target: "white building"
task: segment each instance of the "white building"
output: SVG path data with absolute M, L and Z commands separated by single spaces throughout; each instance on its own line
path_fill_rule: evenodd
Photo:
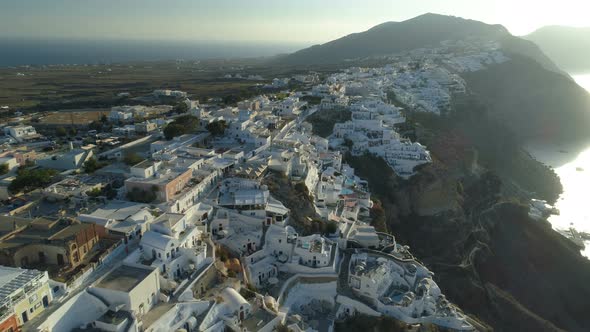
M 49 286 L 49 277 L 46 271 L 29 270 L 25 269 L 0 266 L 0 322 L 4 322 L 13 315 L 19 327 L 20 326 L 39 315 L 52 302 L 52 292 Z
M 127 241 L 136 241 L 140 238 L 142 234 L 148 230 L 149 225 L 155 218 L 151 211 L 150 206 L 146 204 L 123 201 L 111 201 L 106 205 L 88 214 L 80 214 L 78 218 L 81 222 L 92 223 L 105 227 L 112 234 L 124 236 Z
M 143 265 L 139 265 L 123 264 L 108 273 L 94 284 L 89 290 L 94 295 L 109 303 L 110 307 L 122 306 L 123 310 L 130 312 L 135 317 L 140 318 L 159 302 L 160 283 L 158 269 Z
M 17 126 L 10 126 L 4 127 L 4 134 L 13 138 L 18 142 L 23 142 L 23 141 L 40 137 L 40 136 L 36 131 L 34 127 L 26 125 L 19 125 Z
M 85 162 L 93 158 L 94 154 L 92 150 L 88 149 L 73 149 L 65 153 L 53 155 L 46 158 L 37 160 L 37 164 L 42 167 L 60 170 L 69 170 L 82 168 Z
M 204 228 L 199 228 L 196 223 L 197 220 L 188 216 L 190 215 L 164 213 L 155 220 L 150 226 L 150 230 L 145 233 L 140 241 L 140 245 L 143 259 L 152 261 L 151 265 L 159 268 L 162 275 L 169 275 L 177 279 L 182 279 L 184 274 L 189 273 L 189 263 L 194 265 L 193 270 L 197 269 L 205 262 L 207 251 L 207 244 L 201 241 L 202 232 Z
M 349 285 L 355 293 L 377 308 L 379 312 L 410 324 L 423 323 L 430 323 L 457 330 L 466 330 L 471 331 L 475 328 L 468 323 L 465 315 L 447 301 L 437 284 L 433 281 L 431 272 L 421 265 L 411 260 L 402 261 L 385 254 L 381 255 L 366 253 L 352 254 L 349 269 Z

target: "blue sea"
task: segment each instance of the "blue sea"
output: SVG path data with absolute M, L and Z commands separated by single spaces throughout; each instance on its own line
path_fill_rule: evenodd
M 141 61 L 178 60 L 198 60 L 216 58 L 238 58 L 261 57 L 293 52 L 307 46 L 303 44 L 283 43 L 248 42 L 156 41 L 104 40 L 43 40 L 21 39 L 0 39 L 0 67 L 27 65 L 82 64 L 102 64 Z

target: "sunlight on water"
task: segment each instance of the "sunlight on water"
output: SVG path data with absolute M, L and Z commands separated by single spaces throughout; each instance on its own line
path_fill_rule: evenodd
M 549 219 L 554 229 L 567 229 L 571 225 L 580 232 L 586 232 L 590 233 L 590 144 L 582 147 L 578 146 L 548 145 L 532 147 L 531 152 L 538 160 L 554 168 L 561 180 L 564 191 L 555 206 L 560 210 L 560 215 L 552 216 Z M 590 74 L 573 76 L 577 83 L 581 86 L 590 91 Z M 583 254 L 590 258 L 590 242 L 586 242 L 586 248 Z
M 571 223 L 579 232 L 590 232 L 590 197 L 589 193 L 590 179 L 590 148 L 587 148 L 578 155 L 574 160 L 555 169 L 560 178 L 564 188 L 564 192 L 555 206 L 562 212 L 557 216 L 552 216 L 549 220 L 555 229 L 568 229 Z M 585 256 L 590 256 L 590 243 L 586 243 Z
M 573 77 L 578 84 L 590 92 L 590 73 L 587 74 L 575 75 Z

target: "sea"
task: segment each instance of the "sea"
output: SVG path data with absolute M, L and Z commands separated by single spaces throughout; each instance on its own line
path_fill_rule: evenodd
M 548 144 L 541 142 L 528 146 L 529 152 L 538 160 L 552 167 L 560 178 L 564 191 L 554 206 L 559 210 L 561 214 L 550 216 L 549 221 L 554 229 L 561 230 L 572 227 L 578 231 L 590 233 L 590 142 L 583 144 Z M 578 84 L 590 92 L 590 73 L 571 75 Z M 590 257 L 590 242 L 586 241 L 586 248 L 582 252 L 586 257 Z
M 272 56 L 279 54 L 291 53 L 310 45 L 298 43 L 264 42 L 254 42 L 196 41 L 157 41 L 135 40 L 72 40 L 50 39 L 46 40 L 20 39 L 0 39 L 0 67 L 31 65 L 104 64 L 127 62 L 171 60 L 183 59 L 188 60 L 199 60 L 215 58 L 246 58 Z

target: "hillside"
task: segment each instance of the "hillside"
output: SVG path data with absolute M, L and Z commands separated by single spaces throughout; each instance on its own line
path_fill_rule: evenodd
M 525 57 L 513 56 L 512 61 L 492 66 L 487 69 L 462 75 L 472 92 L 488 107 L 488 111 L 493 117 L 502 121 L 522 140 L 531 140 L 540 139 L 558 142 L 568 141 L 585 140 L 590 137 L 590 95 L 567 76 L 546 70 L 541 66 Z
M 341 63 L 354 59 L 399 53 L 420 48 L 439 46 L 442 41 L 449 40 L 458 40 L 470 38 L 478 38 L 498 41 L 506 52 L 526 56 L 535 60 L 548 70 L 560 72 L 559 68 L 532 42 L 511 35 L 506 28 L 500 25 L 491 25 L 476 21 L 457 17 L 434 14 L 426 14 L 401 22 L 387 22 L 376 26 L 366 31 L 349 35 L 321 45 L 316 45 L 276 59 L 276 64 L 303 66 L 336 64 Z
M 522 38 L 535 42 L 559 67 L 569 72 L 585 72 L 590 71 L 590 27 L 584 28 L 580 28 L 560 26 L 546 26 Z
M 330 64 L 356 58 L 396 53 L 419 48 L 438 45 L 442 41 L 452 39 L 462 39 L 470 37 L 481 37 L 498 38 L 509 35 L 508 31 L 500 25 L 490 25 L 475 21 L 455 17 L 432 14 L 426 14 L 403 22 L 389 22 L 381 24 L 361 33 L 355 33 L 321 45 L 316 45 L 283 57 L 277 60 L 280 64 L 297 65 Z
M 468 88 L 486 104 L 491 117 L 507 125 L 520 141 L 541 139 L 559 142 L 589 139 L 590 113 L 590 95 L 576 84 L 569 75 L 564 72 L 532 41 L 512 36 L 504 27 L 456 17 L 433 14 L 427 14 L 402 22 L 390 22 L 384 23 L 364 32 L 349 35 L 322 45 L 314 46 L 274 60 L 276 64 L 301 68 L 308 67 L 329 68 L 350 66 L 353 59 L 357 60 L 384 55 L 389 55 L 431 46 L 436 48 L 444 40 L 464 40 L 472 37 L 497 42 L 501 50 L 512 60 L 501 64 L 490 66 L 486 69 L 473 72 L 466 72 L 461 74 L 468 84 Z

